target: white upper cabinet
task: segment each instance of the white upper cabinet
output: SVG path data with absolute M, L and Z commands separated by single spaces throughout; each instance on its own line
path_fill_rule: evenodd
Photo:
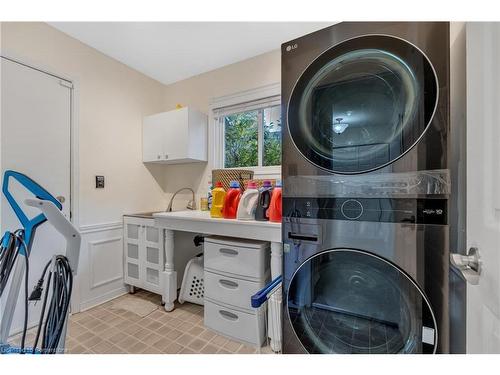
M 171 111 L 155 114 L 143 118 L 143 162 L 150 162 L 168 164 L 177 164 L 195 162 L 207 162 L 207 116 L 189 107 L 185 107 Z

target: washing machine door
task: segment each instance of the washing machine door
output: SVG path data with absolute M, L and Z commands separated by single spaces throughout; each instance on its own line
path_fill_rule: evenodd
M 430 305 L 424 293 L 419 287 L 406 273 L 390 262 L 369 252 L 353 249 L 333 249 L 318 254 L 310 258 L 300 266 L 292 277 L 287 294 L 287 311 L 290 323 L 297 338 L 308 353 L 334 353 L 345 354 L 349 353 L 370 354 L 421 353 L 434 353 L 437 346 L 437 330 L 435 318 Z
M 314 165 L 332 172 L 342 174 L 355 174 L 369 172 L 386 166 L 400 158 L 418 142 L 430 124 L 438 103 L 438 80 L 430 61 L 417 47 L 404 40 L 392 36 L 370 35 L 348 40 L 330 48 L 309 65 L 295 85 L 288 104 L 287 123 L 292 141 L 303 156 Z

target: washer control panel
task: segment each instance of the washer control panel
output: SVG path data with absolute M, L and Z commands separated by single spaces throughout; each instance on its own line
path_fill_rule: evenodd
M 283 197 L 283 214 L 285 222 L 297 218 L 326 219 L 341 220 L 387 222 L 421 224 L 432 224 L 447 225 L 447 199 L 435 199 L 387 198 L 295 198 Z
M 361 217 L 363 214 L 364 209 L 362 203 L 355 199 L 348 199 L 343 202 L 341 206 L 341 212 L 343 216 L 347 219 L 351 220 L 355 220 Z

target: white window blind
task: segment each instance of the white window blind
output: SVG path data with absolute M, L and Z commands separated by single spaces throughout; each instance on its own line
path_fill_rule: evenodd
M 238 104 L 216 108 L 213 109 L 213 115 L 215 119 L 216 119 L 233 114 L 238 113 L 261 109 L 265 107 L 269 107 L 274 106 L 282 104 L 281 103 L 280 95 L 276 95 L 269 97 L 260 99 Z

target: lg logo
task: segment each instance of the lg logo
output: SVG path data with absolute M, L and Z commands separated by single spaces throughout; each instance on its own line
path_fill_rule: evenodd
M 286 50 L 288 52 L 289 52 L 298 48 L 298 44 L 296 42 L 295 44 L 287 45 Z

